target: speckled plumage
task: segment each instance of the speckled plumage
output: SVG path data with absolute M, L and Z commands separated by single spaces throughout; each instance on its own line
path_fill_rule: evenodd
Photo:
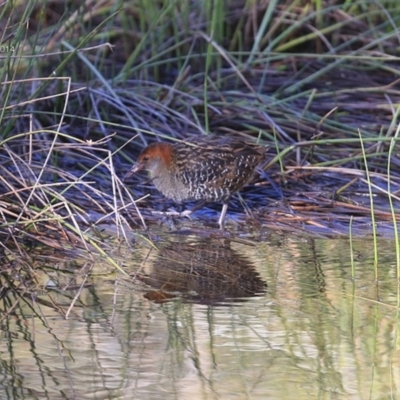
M 222 226 L 230 196 L 249 182 L 256 168 L 265 157 L 266 148 L 262 146 L 251 144 L 243 140 L 226 136 L 219 136 L 211 135 L 192 138 L 184 142 L 170 143 L 159 142 L 151 144 L 142 151 L 137 162 L 129 173 L 131 174 L 143 169 L 148 171 L 156 188 L 166 196 L 177 202 L 181 202 L 185 200 L 200 200 L 202 205 L 206 202 L 222 201 L 224 205 L 219 223 Z

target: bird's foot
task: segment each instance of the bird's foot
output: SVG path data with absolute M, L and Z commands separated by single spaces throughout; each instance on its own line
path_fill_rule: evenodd
M 190 219 L 190 215 L 192 214 L 192 210 L 186 210 L 182 212 L 180 212 L 173 210 L 169 210 L 171 211 L 152 211 L 152 214 L 155 215 L 167 216 L 178 217 L 185 217 Z
M 181 216 L 181 213 L 177 211 L 173 210 L 171 211 L 154 211 L 150 212 L 154 215 L 169 216 Z
M 190 217 L 193 211 L 191 210 L 186 210 L 180 213 L 181 218 L 182 217 L 185 217 L 190 219 L 192 217 Z

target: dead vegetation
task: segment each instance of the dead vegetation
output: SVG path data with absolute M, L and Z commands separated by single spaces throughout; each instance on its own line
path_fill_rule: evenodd
M 104 223 L 117 225 L 117 235 L 125 237 L 127 227 L 140 230 L 160 220 L 148 210 L 168 208 L 172 204 L 160 196 L 142 176 L 135 177 L 128 187 L 120 181 L 144 145 L 155 140 L 174 140 L 205 133 L 240 134 L 271 146 L 271 160 L 266 169 L 268 177 L 262 176 L 242 194 L 247 215 L 239 201 L 234 201 L 229 210 L 240 223 L 239 229 L 290 231 L 323 235 L 348 234 L 350 221 L 355 233 L 365 233 L 364 226 L 385 226 L 384 233 L 397 231 L 400 180 L 398 132 L 399 76 L 399 12 L 392 3 L 346 5 L 339 1 L 324 2 L 323 10 L 314 9 L 311 2 L 293 3 L 263 1 L 248 7 L 242 1 L 214 2 L 147 2 L 145 9 L 137 2 L 47 2 L 45 6 L 29 1 L 27 5 L 20 2 L 2 4 L 1 68 L 0 225 L 1 248 L 6 252 L 21 251 L 27 241 L 38 241 L 57 249 L 85 249 L 96 252 L 102 239 L 91 236 L 92 229 Z M 207 216 L 198 216 L 208 230 Z

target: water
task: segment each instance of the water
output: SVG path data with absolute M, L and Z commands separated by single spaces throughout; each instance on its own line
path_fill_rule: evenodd
M 353 242 L 354 271 L 350 262 L 350 242 L 346 239 L 320 239 L 274 236 L 262 241 L 237 238 L 233 240 L 216 236 L 174 235 L 159 232 L 153 239 L 154 246 L 141 240 L 131 249 L 122 247 L 115 250 L 114 259 L 124 261 L 123 267 L 130 277 L 115 272 L 104 259 L 97 261 L 38 258 L 35 274 L 37 285 L 35 291 L 15 285 L 18 279 L 2 281 L 0 361 L 0 397 L 6 399 L 238 399 L 398 399 L 400 390 L 399 311 L 399 295 L 394 242 L 388 239 L 379 241 L 378 281 L 375 277 L 372 241 L 360 239 Z M 52 290 L 41 290 L 43 283 L 51 284 Z

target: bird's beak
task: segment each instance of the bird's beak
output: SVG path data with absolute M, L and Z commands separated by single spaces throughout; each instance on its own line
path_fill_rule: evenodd
M 136 173 L 140 171 L 144 168 L 144 165 L 141 163 L 135 163 L 131 169 L 131 170 L 128 171 L 123 178 L 122 181 L 126 181 L 129 178 Z

